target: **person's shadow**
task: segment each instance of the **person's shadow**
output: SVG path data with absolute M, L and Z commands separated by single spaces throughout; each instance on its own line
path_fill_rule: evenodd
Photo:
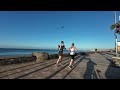
M 84 59 L 88 60 L 86 70 L 83 76 L 83 79 L 98 79 L 98 78 L 96 74 L 94 69 L 94 65 L 98 65 L 97 64 L 93 62 L 90 58 L 86 58 Z

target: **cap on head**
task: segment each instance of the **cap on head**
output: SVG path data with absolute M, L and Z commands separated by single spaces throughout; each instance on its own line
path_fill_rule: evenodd
M 74 43 L 71 44 L 74 46 Z
M 61 43 L 64 43 L 62 40 Z

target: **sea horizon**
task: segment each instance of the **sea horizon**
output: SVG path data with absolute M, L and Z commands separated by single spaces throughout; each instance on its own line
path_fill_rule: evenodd
M 46 49 L 48 48 L 44 49 L 43 48 L 39 49 L 34 49 L 30 48 L 32 49 L 22 48 L 0 48 L 0 56 L 7 56 L 16 55 L 14 56 L 19 55 L 31 55 L 33 51 L 34 52 L 45 52 L 49 54 L 57 54 L 58 52 L 58 50 L 56 49 Z M 95 51 L 95 49 L 83 49 L 79 50 L 78 48 L 77 52 L 79 53 L 80 52 L 84 52 Z M 65 52 L 63 53 L 69 53 L 68 49 L 67 49 L 63 51 Z M 97 49 L 100 50 L 105 51 L 103 50 L 107 51 L 105 50 L 111 50 L 109 49 Z
M 58 52 L 58 50 L 56 49 L 27 49 L 13 48 L 0 48 L 0 56 L 5 56 L 18 55 L 31 55 L 33 51 L 34 52 L 45 52 L 49 54 L 57 54 Z M 68 50 L 64 50 L 64 53 L 69 53 L 69 51 Z M 86 50 L 84 50 L 77 50 L 77 52 L 82 52 Z

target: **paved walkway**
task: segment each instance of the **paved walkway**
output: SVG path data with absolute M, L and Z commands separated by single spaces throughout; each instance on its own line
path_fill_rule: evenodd
M 69 57 L 65 57 L 63 60 L 63 63 L 64 65 L 57 67 L 55 67 L 55 64 L 57 59 L 50 60 L 42 62 L 36 63 L 38 62 L 33 62 L 18 64 L 2 66 L 0 66 L 0 79 L 120 79 L 120 68 L 118 68 L 114 66 L 113 65 L 111 61 L 112 61 L 111 59 L 113 55 L 108 53 L 97 53 L 95 54 L 89 54 L 89 56 L 77 56 L 74 63 L 74 67 L 71 69 L 70 69 L 67 67 L 69 63 L 70 59 Z

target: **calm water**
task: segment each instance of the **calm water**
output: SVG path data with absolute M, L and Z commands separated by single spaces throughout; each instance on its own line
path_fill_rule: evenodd
M 31 52 L 46 52 L 50 54 L 57 54 L 58 52 L 58 50 L 44 49 L 18 49 L 4 48 L 0 48 L 0 56 L 4 56 L 5 54 L 5 56 L 14 55 L 28 55 L 33 53 Z M 68 50 L 64 50 L 64 53 L 69 53 L 69 51 Z M 78 52 L 80 52 L 79 50 Z

